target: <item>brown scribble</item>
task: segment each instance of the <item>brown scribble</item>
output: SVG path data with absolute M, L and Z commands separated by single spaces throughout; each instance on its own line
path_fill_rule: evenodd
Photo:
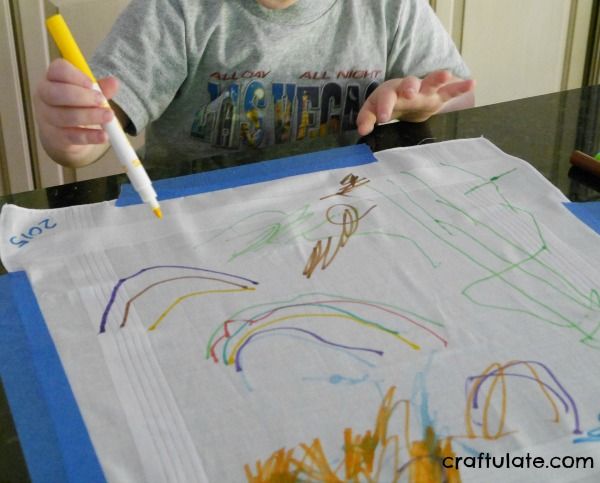
M 315 244 L 303 271 L 303 275 L 309 278 L 321 263 L 321 269 L 324 270 L 333 262 L 341 248 L 345 246 L 350 238 L 357 230 L 359 225 L 359 221 L 378 205 L 373 205 L 361 215 L 354 206 L 346 204 L 337 204 L 329 207 L 325 215 L 328 222 L 341 227 L 341 231 L 339 235 L 337 244 L 331 255 L 333 235 L 326 238 L 325 245 L 323 249 L 323 240 L 318 240 Z M 332 217 L 331 212 L 335 209 L 343 206 L 342 221 L 337 221 Z
M 370 180 L 366 178 L 360 178 L 356 175 L 351 173 L 346 176 L 339 182 L 342 186 L 337 192 L 320 198 L 322 200 L 332 197 L 337 196 L 347 196 L 352 190 L 361 186 L 369 182 Z

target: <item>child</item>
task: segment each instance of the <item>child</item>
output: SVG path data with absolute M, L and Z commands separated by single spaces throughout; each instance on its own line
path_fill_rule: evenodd
M 396 118 L 422 122 L 435 113 L 473 106 L 473 82 L 457 50 L 425 0 L 132 0 L 92 59 L 91 66 L 126 131 L 135 134 L 146 128 L 145 164 L 157 164 L 172 159 L 189 160 L 214 154 L 224 148 L 237 149 L 292 142 L 354 128 L 363 136 L 371 131 L 376 123 Z M 97 160 L 107 148 L 107 136 L 97 125 L 110 121 L 112 113 L 102 106 L 102 97 L 91 89 L 91 80 L 62 59 L 52 62 L 36 93 L 36 115 L 44 148 L 57 163 L 77 168 Z

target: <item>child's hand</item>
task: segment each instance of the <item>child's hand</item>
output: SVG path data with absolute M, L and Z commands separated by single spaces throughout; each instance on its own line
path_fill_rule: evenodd
M 49 155 L 59 163 L 75 167 L 87 164 L 93 161 L 105 151 L 108 140 L 107 136 L 100 126 L 113 118 L 112 110 L 105 106 L 103 96 L 92 89 L 92 81 L 84 74 L 64 59 L 57 59 L 50 64 L 45 77 L 38 85 L 35 94 L 35 115 L 39 128 L 42 144 Z M 110 99 L 118 90 L 118 81 L 114 78 L 107 78 L 98 81 L 106 98 Z
M 472 107 L 474 102 L 472 93 L 475 84 L 473 80 L 463 80 L 456 78 L 448 71 L 437 71 L 427 75 L 423 80 L 416 77 L 407 77 L 399 79 L 392 79 L 384 82 L 374 90 L 365 102 L 360 111 L 357 118 L 358 131 L 360 135 L 365 135 L 372 131 L 376 123 L 382 123 L 394 119 L 398 119 L 414 122 L 422 122 L 439 112 L 463 108 Z

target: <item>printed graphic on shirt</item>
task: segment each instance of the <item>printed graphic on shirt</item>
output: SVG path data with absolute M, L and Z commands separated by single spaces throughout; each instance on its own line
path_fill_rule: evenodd
M 299 75 L 296 81 L 288 82 L 269 81 L 270 72 L 261 70 L 225 73 L 215 72 L 210 75 L 207 85 L 210 102 L 197 111 L 191 127 L 191 135 L 216 147 L 235 148 L 265 146 L 271 144 L 280 144 L 323 136 L 348 130 L 356 129 L 356 118 L 363 102 L 379 84 L 383 74 L 381 70 L 350 70 L 338 70 L 334 73 L 307 71 Z

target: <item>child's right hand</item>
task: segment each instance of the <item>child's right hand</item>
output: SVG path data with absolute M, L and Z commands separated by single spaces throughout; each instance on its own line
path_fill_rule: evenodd
M 51 63 L 43 80 L 39 82 L 34 96 L 35 116 L 38 126 L 43 147 L 56 162 L 71 167 L 80 167 L 95 161 L 104 153 L 108 146 L 107 134 L 101 129 L 100 125 L 110 121 L 114 115 L 110 108 L 104 105 L 104 98 L 111 99 L 118 89 L 118 82 L 116 78 L 110 77 L 97 81 L 105 96 L 92 89 L 92 80 L 64 59 L 57 59 Z

